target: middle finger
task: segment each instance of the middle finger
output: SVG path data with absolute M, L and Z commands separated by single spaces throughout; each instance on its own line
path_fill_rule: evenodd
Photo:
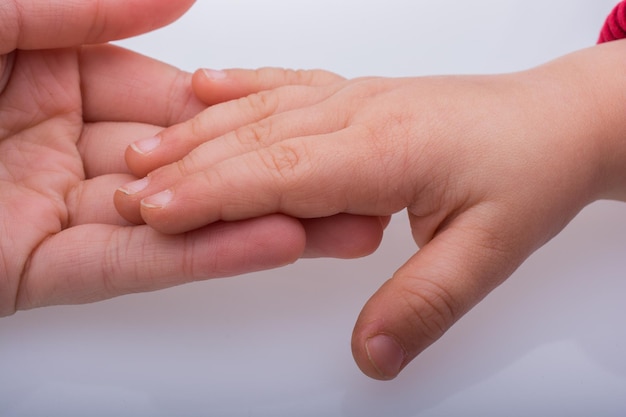
M 192 175 L 209 169 L 216 164 L 239 155 L 255 151 L 294 137 L 316 136 L 334 132 L 343 128 L 345 121 L 338 110 L 331 106 L 317 106 L 314 105 L 280 113 L 229 132 L 215 139 L 203 143 L 191 151 L 182 159 L 152 172 L 149 176 L 120 188 L 115 195 L 116 206 L 122 215 L 130 221 L 141 223 L 140 204 L 143 198 L 157 193 L 170 187 L 186 176 Z M 173 143 L 180 132 L 183 136 L 187 133 L 193 135 L 193 123 L 186 123 L 164 131 L 162 135 L 167 143 Z M 326 91 L 324 97 L 333 92 Z M 236 105 L 234 101 L 226 105 Z M 297 89 L 307 87 L 292 87 Z
M 222 155 L 224 147 L 235 145 L 235 152 L 240 153 L 252 149 L 268 140 L 279 140 L 296 129 L 303 130 L 297 123 L 306 123 L 311 118 L 310 114 L 292 121 L 288 119 L 279 127 L 279 139 L 270 136 L 269 127 L 273 121 L 272 116 L 311 106 L 327 98 L 340 88 L 341 82 L 327 86 L 288 86 L 258 93 L 210 107 L 188 121 L 171 127 L 156 135 L 149 136 L 137 141 L 130 146 L 126 154 L 126 160 L 133 173 L 141 177 L 156 169 L 179 160 L 199 146 L 220 137 L 225 136 L 223 140 L 217 141 L 221 146 L 211 145 L 212 151 Z M 210 157 L 211 161 L 220 160 L 221 156 Z M 293 118 L 293 112 L 289 116 Z M 226 152 L 229 156 L 232 152 Z

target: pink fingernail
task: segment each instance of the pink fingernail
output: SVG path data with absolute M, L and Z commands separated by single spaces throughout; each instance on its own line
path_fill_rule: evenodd
M 374 336 L 366 341 L 366 350 L 369 360 L 379 373 L 383 379 L 391 379 L 397 376 L 401 369 L 406 357 L 406 353 L 394 338 L 385 334 L 379 334 Z
M 173 190 L 166 190 L 146 198 L 142 200 L 141 205 L 147 208 L 156 209 L 163 208 L 172 201 L 173 197 Z
M 148 154 L 153 151 L 161 144 L 161 140 L 158 136 L 142 139 L 135 142 L 130 145 L 133 150 L 138 153 L 143 154 Z
M 223 79 L 227 77 L 227 73 L 223 71 L 210 69 L 203 69 L 203 72 L 206 77 L 213 80 L 219 80 Z
M 119 188 L 118 190 L 128 195 L 132 195 L 140 192 L 144 190 L 149 185 L 150 181 L 149 177 L 145 177 L 145 178 L 129 183 Z

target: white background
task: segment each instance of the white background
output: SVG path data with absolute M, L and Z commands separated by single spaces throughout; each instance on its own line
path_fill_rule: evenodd
M 0 416 L 505 416 L 626 416 L 626 307 L 625 298 L 626 205 L 601 201 L 584 210 L 564 232 L 528 260 L 511 278 L 464 318 L 445 337 L 422 354 L 396 381 L 382 383 L 366 379 L 353 364 L 349 347 L 352 325 L 365 300 L 415 249 L 403 213 L 395 217 L 377 254 L 356 261 L 308 260 L 281 269 L 229 279 L 198 283 L 154 293 L 133 295 L 87 306 L 57 307 L 25 312 L 0 320 Z M 375 75 L 391 76 L 516 71 L 595 43 L 602 22 L 617 0 L 383 0 L 316 1 L 240 0 L 219 1 L 199 0 L 189 13 L 170 27 L 121 44 L 187 69 L 274 66 L 330 69 L 346 76 Z

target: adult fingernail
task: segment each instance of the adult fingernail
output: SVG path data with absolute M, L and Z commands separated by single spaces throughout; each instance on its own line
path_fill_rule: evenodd
M 210 69 L 203 69 L 203 72 L 206 77 L 212 80 L 218 80 L 223 79 L 227 77 L 227 73 L 223 71 Z
M 165 207 L 169 203 L 170 203 L 173 197 L 173 192 L 170 190 L 166 190 L 146 198 L 142 200 L 141 205 L 147 208 L 153 209 L 157 208 L 161 208 Z
M 366 341 L 366 352 L 371 363 L 378 372 L 382 379 L 393 379 L 398 375 L 405 360 L 406 354 L 404 350 L 393 337 L 385 334 L 379 334 L 372 337 Z
M 133 150 L 138 153 L 143 154 L 147 154 L 153 151 L 161 144 L 161 140 L 158 136 L 142 139 L 135 142 L 130 145 Z
M 117 189 L 127 195 L 132 195 L 140 192 L 144 190 L 149 185 L 150 179 L 147 177 L 141 179 L 127 184 Z

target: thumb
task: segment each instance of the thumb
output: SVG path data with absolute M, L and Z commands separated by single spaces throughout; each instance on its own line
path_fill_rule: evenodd
M 423 350 L 442 336 L 449 327 L 512 273 L 532 250 L 523 248 L 523 241 L 515 247 L 497 236 L 514 236 L 504 229 L 496 229 L 499 235 L 480 225 L 480 221 L 466 212 L 458 218 L 415 254 L 369 300 L 359 316 L 352 337 L 352 351 L 357 364 L 365 374 L 375 379 L 387 380 L 395 378 L 402 369 Z
M 132 36 L 147 32 L 170 23 L 180 16 L 192 5 L 194 0 L 180 0 L 176 1 L 164 0 L 85 0 L 81 1 L 51 0 L 44 2 L 40 0 L 9 0 L 0 3 L 0 16 L 3 23 L 0 27 L 0 54 L 4 54 L 16 49 L 46 49 L 75 46 L 90 43 L 100 43 Z

